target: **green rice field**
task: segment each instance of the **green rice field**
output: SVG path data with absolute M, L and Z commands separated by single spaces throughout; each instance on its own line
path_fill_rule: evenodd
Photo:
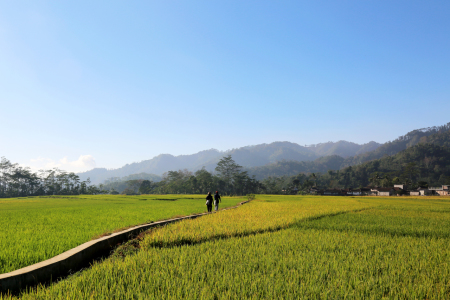
M 134 196 L 112 195 L 80 196 L 59 196 L 0 199 L 0 273 L 6 273 L 53 257 L 103 234 L 107 234 L 121 228 L 170 218 L 176 216 L 187 215 L 206 211 L 205 196 L 201 195 L 148 195 Z M 242 201 L 242 198 L 234 197 L 229 198 L 224 197 L 221 207 L 233 206 Z
M 195 219 L 179 222 L 150 231 L 138 240 L 130 242 L 118 248 L 111 257 L 50 286 L 42 286 L 25 291 L 17 297 L 24 299 L 386 299 L 450 299 L 450 198 L 442 197 L 342 197 L 257 195 L 255 200 L 236 209 L 225 211 Z M 2 298 L 12 298 L 8 294 Z

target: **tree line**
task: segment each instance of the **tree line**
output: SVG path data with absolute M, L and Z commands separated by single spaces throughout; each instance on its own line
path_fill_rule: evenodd
M 418 145 L 411 147 L 396 154 L 357 165 L 335 170 L 330 170 L 323 172 L 298 172 L 297 175 L 270 176 L 258 181 L 254 176 L 250 177 L 246 171 L 242 171 L 242 167 L 236 164 L 230 156 L 223 158 L 216 168 L 216 174 L 211 173 L 204 169 L 199 170 L 193 173 L 187 170 L 171 171 L 164 174 L 162 181 L 158 182 L 147 180 L 133 180 L 125 182 L 126 187 L 122 193 L 129 194 L 162 194 L 171 193 L 204 194 L 210 191 L 219 190 L 224 194 L 233 194 L 238 195 L 264 193 L 269 194 L 282 194 L 309 193 L 310 189 L 315 186 L 325 189 L 339 188 L 339 189 L 367 187 L 372 186 L 390 187 L 396 184 L 406 184 L 412 189 L 419 187 L 436 186 L 450 183 L 450 148 L 433 143 L 419 143 Z M 290 162 L 280 162 L 287 167 Z M 112 193 L 119 193 L 113 189 Z
M 114 194 L 174 194 L 178 193 L 193 194 L 204 194 L 218 190 L 224 195 L 240 195 L 264 193 L 269 194 L 279 194 L 308 193 L 312 186 L 323 188 L 357 188 L 371 186 L 391 187 L 395 184 L 406 184 L 411 188 L 445 185 L 450 183 L 450 148 L 446 146 L 447 139 L 442 140 L 430 140 L 425 143 L 420 143 L 396 154 L 338 170 L 329 170 L 325 172 L 301 172 L 291 176 L 272 176 L 259 180 L 252 176 L 233 160 L 231 155 L 223 157 L 216 166 L 214 174 L 203 168 L 195 172 L 186 170 L 170 171 L 164 174 L 161 181 L 157 182 L 149 180 L 137 179 L 124 181 L 110 180 L 99 186 L 90 185 L 89 179 L 81 182 L 77 174 L 62 171 L 57 169 L 45 170 L 34 173 L 29 170 L 2 158 L 0 165 L 0 197 L 12 197 L 46 195 L 67 195 L 107 193 Z
M 218 163 L 215 169 L 216 173 L 214 174 L 203 168 L 194 172 L 187 170 L 171 171 L 164 173 L 161 181 L 157 182 L 149 180 L 129 180 L 125 182 L 128 186 L 121 192 L 124 194 L 175 194 L 179 193 L 188 194 L 204 194 L 218 190 L 222 195 L 242 195 L 258 193 L 263 193 L 264 189 L 261 183 L 253 177 L 249 176 L 247 171 L 243 171 L 241 166 L 236 163 L 229 154 L 222 158 Z M 107 183 L 102 188 L 111 188 L 109 192 L 113 194 L 119 192 L 114 188 L 119 187 L 119 183 Z
M 89 179 L 81 182 L 78 175 L 72 172 L 66 172 L 57 168 L 33 172 L 29 169 L 2 157 L 0 164 L 0 197 L 16 197 L 50 195 L 107 194 L 119 194 L 118 189 L 122 189 L 122 194 L 174 194 L 178 193 L 195 194 L 204 194 L 210 191 L 220 190 L 223 195 L 244 195 L 264 192 L 262 184 L 253 177 L 248 176 L 247 171 L 242 171 L 242 166 L 236 164 L 229 154 L 220 160 L 215 170 L 218 174 L 212 174 L 204 168 L 193 173 L 187 170 L 171 171 L 164 174 L 162 180 L 158 182 L 140 179 L 127 180 L 123 182 L 113 178 L 98 186 L 92 185 Z
M 37 172 L 32 172 L 29 168 L 23 167 L 16 163 L 13 163 L 4 157 L 2 157 L 0 163 L 0 198 L 48 195 L 67 195 L 90 194 L 97 194 L 103 192 L 98 187 L 90 184 L 90 180 L 80 181 L 79 176 L 74 173 L 62 171 L 57 168 L 46 170 L 41 170 Z
M 423 145 L 422 143 L 409 148 L 394 155 L 375 160 L 355 166 L 350 166 L 336 171 L 332 170 L 322 173 L 303 173 L 292 176 L 268 177 L 261 182 L 265 188 L 266 193 L 292 193 L 292 191 L 307 192 L 314 186 L 324 189 L 331 189 L 336 188 L 340 189 L 370 187 L 391 187 L 395 184 L 406 184 L 411 190 L 420 187 L 426 188 L 431 186 L 450 185 L 450 148 L 428 143 Z

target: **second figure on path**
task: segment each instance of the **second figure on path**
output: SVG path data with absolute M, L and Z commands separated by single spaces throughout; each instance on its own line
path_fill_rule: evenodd
M 208 212 L 211 212 L 212 210 L 212 204 L 213 198 L 210 191 L 209 193 L 208 191 L 208 194 L 206 198 L 206 204 Z
M 219 202 L 221 202 L 221 198 L 218 192 L 219 191 L 216 191 L 214 197 L 215 212 L 216 211 L 218 211 L 219 206 Z

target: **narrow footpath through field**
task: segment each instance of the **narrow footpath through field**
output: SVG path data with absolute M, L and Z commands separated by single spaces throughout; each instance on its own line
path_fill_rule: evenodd
M 259 195 L 256 200 L 235 210 L 224 211 L 192 220 L 186 220 L 148 231 L 137 239 L 118 248 L 110 258 L 49 287 L 40 287 L 19 296 L 24 299 L 83 299 L 87 298 L 154 299 L 270 299 L 274 298 L 295 299 L 301 298 L 316 299 L 330 298 L 371 299 L 393 298 L 410 299 L 450 299 L 450 200 L 434 198 L 405 198 L 290 196 Z
M 51 258 L 93 239 L 110 234 L 124 228 L 171 218 L 205 212 L 205 195 L 148 195 L 134 196 L 112 195 L 80 195 L 73 196 L 33 197 L 4 199 L 0 200 L 0 229 L 0 274 L 20 269 Z M 221 208 L 233 206 L 242 201 L 242 197 L 224 197 Z

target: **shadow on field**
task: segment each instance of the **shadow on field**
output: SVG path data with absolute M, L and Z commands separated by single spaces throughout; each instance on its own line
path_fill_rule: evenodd
M 301 220 L 301 221 L 284 226 L 276 226 L 258 230 L 255 230 L 237 233 L 225 234 L 219 234 L 199 239 L 194 241 L 188 238 L 182 239 L 172 242 L 164 242 L 158 241 L 146 244 L 146 248 L 151 248 L 164 249 L 185 246 L 193 246 L 207 242 L 226 239 L 247 237 L 266 233 L 275 232 L 289 228 L 296 227 L 300 224 L 318 220 L 329 217 L 333 217 L 345 214 L 359 212 L 374 208 L 370 207 L 366 208 L 348 211 L 338 212 L 330 214 L 324 214 L 315 216 Z M 121 245 L 113 251 L 111 256 L 115 258 L 124 258 L 124 257 L 135 253 L 141 249 L 140 243 L 150 231 L 147 231 L 142 233 L 135 239 Z

